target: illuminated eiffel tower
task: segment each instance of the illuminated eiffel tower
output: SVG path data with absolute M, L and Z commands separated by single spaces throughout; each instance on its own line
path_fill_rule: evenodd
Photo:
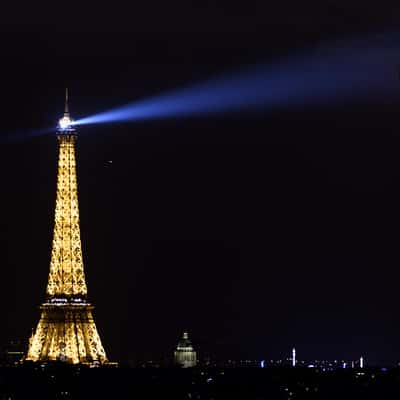
M 80 233 L 78 198 L 75 152 L 75 145 L 77 134 L 68 110 L 68 93 L 66 90 L 65 109 L 64 116 L 60 119 L 57 131 L 59 150 L 56 205 L 55 210 L 55 220 L 49 276 L 45 301 L 41 307 L 41 317 L 35 331 L 31 337 L 28 351 L 25 361 L 43 362 L 60 361 L 70 364 L 107 364 L 108 361 L 95 324 L 92 313 L 93 307 L 87 300 L 87 293 L 82 256 Z

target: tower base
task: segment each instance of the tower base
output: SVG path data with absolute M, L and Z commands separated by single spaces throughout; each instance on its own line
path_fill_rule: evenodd
M 41 307 L 41 316 L 35 332 L 30 339 L 29 348 L 25 361 L 44 362 L 50 362 L 59 361 L 71 364 L 91 364 L 96 365 L 109 363 L 96 328 L 92 313 L 93 306 L 80 299 L 75 299 L 75 302 L 65 299 L 52 299 L 49 303 L 44 303 Z

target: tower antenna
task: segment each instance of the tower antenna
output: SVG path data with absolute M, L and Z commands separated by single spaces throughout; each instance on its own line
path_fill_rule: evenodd
M 65 105 L 64 114 L 67 115 L 69 114 L 68 97 L 68 88 L 66 88 L 65 91 Z

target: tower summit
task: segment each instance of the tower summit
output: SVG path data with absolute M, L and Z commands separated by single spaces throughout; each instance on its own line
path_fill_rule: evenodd
M 65 133 L 68 132 L 75 132 L 75 130 L 73 127 L 73 121 L 70 117 L 69 113 L 68 94 L 68 90 L 66 87 L 65 96 L 64 114 L 63 116 L 59 121 L 58 130 L 59 134 L 61 132 Z
M 69 114 L 68 97 L 68 91 L 66 90 L 64 115 L 59 121 L 57 132 L 59 155 L 55 215 L 50 267 L 45 301 L 41 307 L 41 318 L 31 339 L 27 355 L 25 360 L 39 362 L 61 361 L 71 364 L 104 364 L 108 362 L 106 355 L 96 328 L 92 313 L 94 308 L 87 300 L 87 287 L 84 272 L 80 234 L 78 195 L 75 152 L 75 145 L 77 134 Z

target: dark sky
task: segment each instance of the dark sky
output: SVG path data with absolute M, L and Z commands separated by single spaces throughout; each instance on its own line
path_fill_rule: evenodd
M 111 360 L 169 357 L 183 328 L 188 328 L 201 355 L 219 358 L 284 358 L 295 345 L 300 358 L 358 358 L 362 353 L 369 362 L 394 362 L 400 359 L 400 321 L 398 306 L 400 222 L 399 97 L 369 103 L 271 113 L 267 111 L 251 116 L 243 114 L 140 123 L 91 126 L 79 128 L 78 161 L 82 239 L 89 294 L 96 307 L 95 319 Z M 72 116 L 80 117 L 200 80 L 235 67 L 266 61 L 325 41 L 394 29 L 400 20 L 400 7 L 395 1 L 371 5 L 362 1 L 328 2 L 230 3 L 199 2 L 198 6 L 159 1 L 114 8 L 68 7 L 66 13 L 50 8 L 5 10 L 0 18 L 1 82 L 1 135 L 15 134 L 54 125 L 62 114 L 64 86 L 70 87 Z M 38 306 L 44 298 L 49 264 L 55 197 L 57 150 L 55 134 L 0 142 L 2 179 L 0 238 L 2 286 L 0 293 L 2 320 L 0 343 L 28 337 L 39 316 Z

